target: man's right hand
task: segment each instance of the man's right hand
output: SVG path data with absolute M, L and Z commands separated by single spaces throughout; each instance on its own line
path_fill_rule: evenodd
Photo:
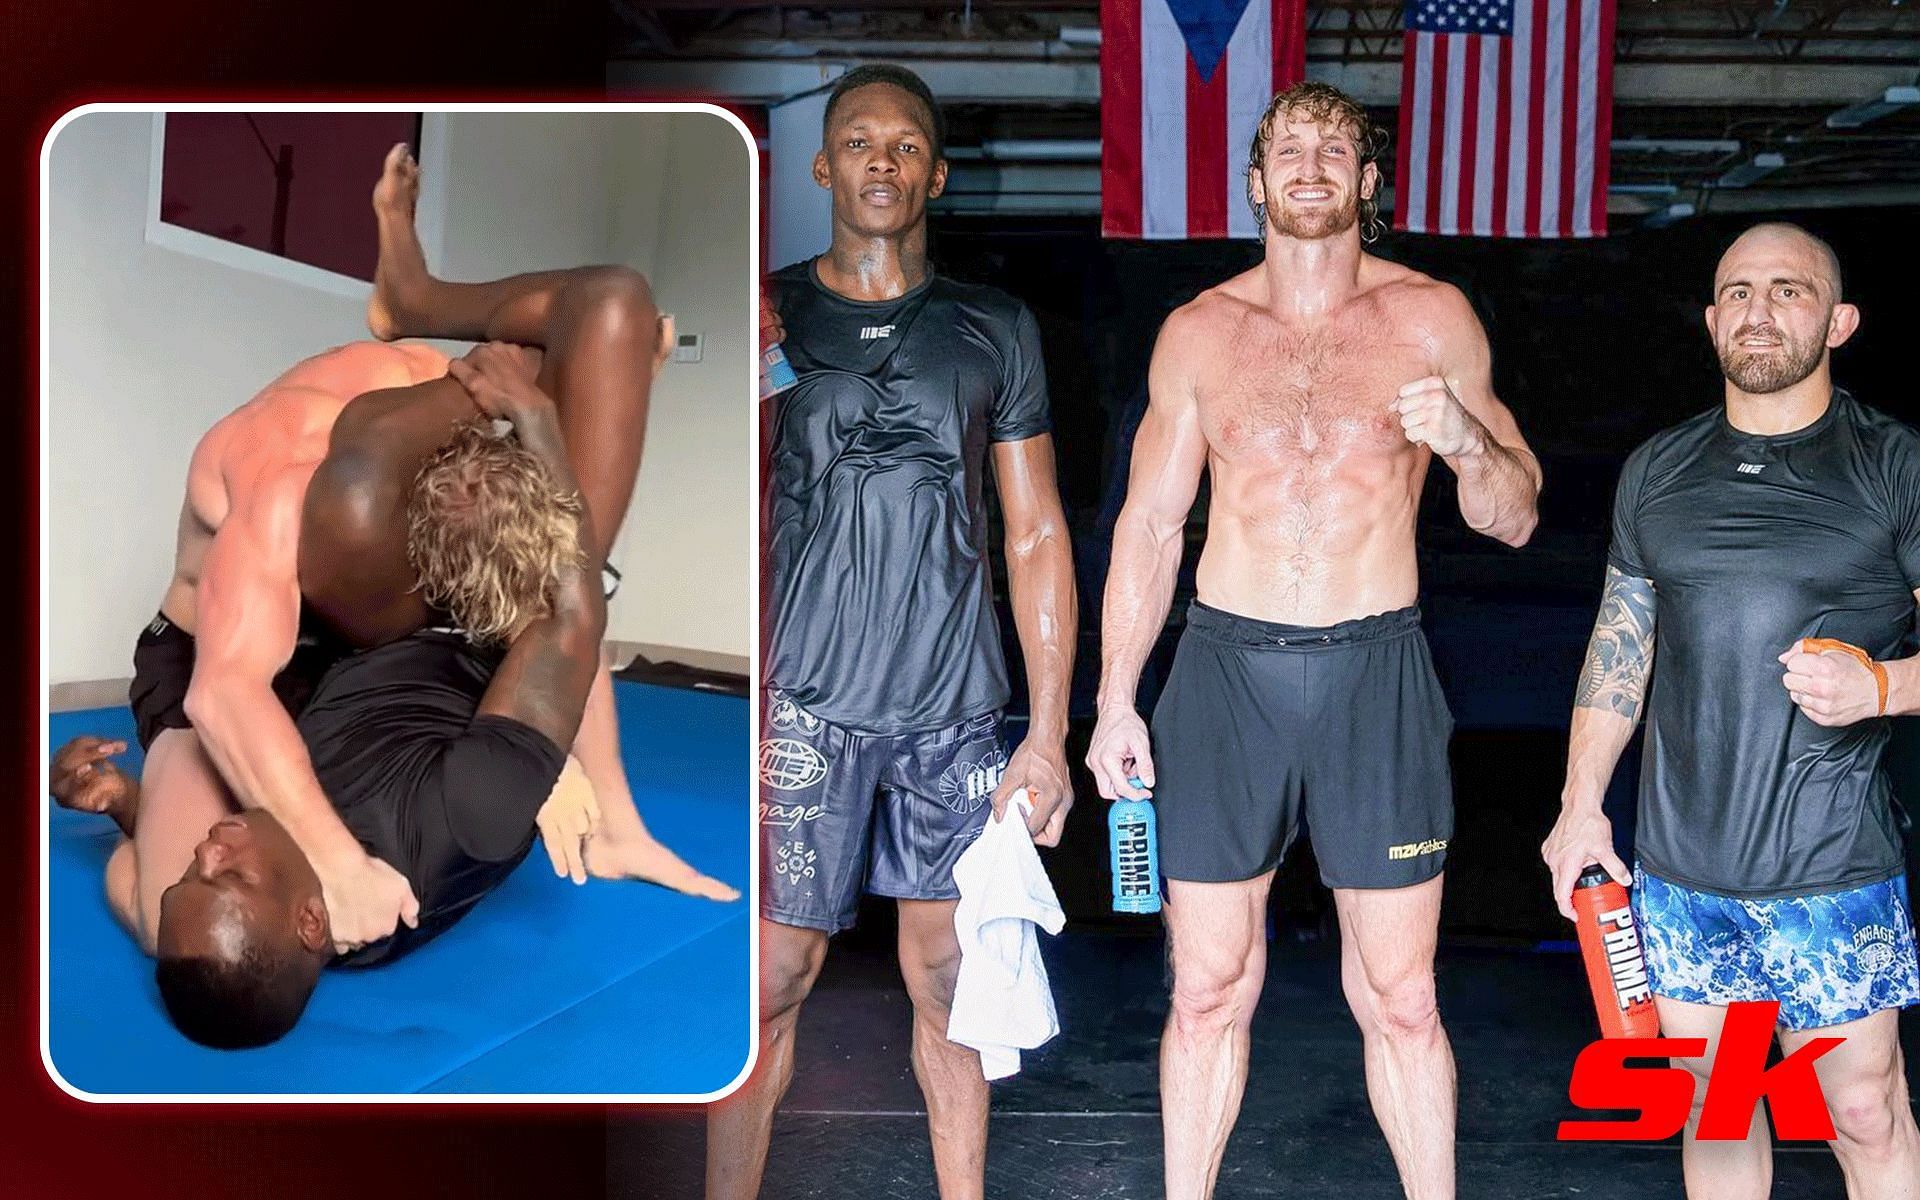
M 1107 799 L 1148 799 L 1155 782 L 1148 728 L 1133 708 L 1114 706 L 1100 711 L 1086 761 L 1094 776 L 1100 795 Z M 1138 777 L 1142 786 L 1136 787 L 1129 781 Z
M 108 814 L 130 803 L 138 795 L 138 783 L 109 760 L 127 749 L 125 741 L 94 736 L 81 736 L 70 741 L 55 754 L 50 763 L 49 791 L 61 806 L 85 812 Z
M 1542 857 L 1551 872 L 1554 899 L 1562 915 L 1569 920 L 1576 919 L 1570 898 L 1580 874 L 1588 864 L 1600 863 L 1621 886 L 1631 886 L 1632 874 L 1615 852 L 1610 822 L 1596 802 L 1566 803 L 1556 824 L 1541 848 Z
M 760 336 L 760 349 L 763 354 L 768 349 L 784 341 L 785 335 L 783 322 L 767 291 L 763 289 L 761 299 L 759 332 Z
M 403 920 L 410 929 L 419 926 L 419 904 L 406 878 L 392 866 L 363 852 L 357 858 L 323 868 L 316 864 L 336 952 L 345 953 L 392 935 Z

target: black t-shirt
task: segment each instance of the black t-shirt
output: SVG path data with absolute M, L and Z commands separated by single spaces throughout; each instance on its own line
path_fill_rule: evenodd
M 1048 402 L 1036 323 L 1023 304 L 999 291 L 933 276 L 895 301 L 858 302 L 828 291 L 807 261 L 779 271 L 771 281 L 787 338 L 782 345 L 799 382 L 773 401 L 767 511 L 771 624 L 766 677 L 810 712 L 850 730 L 879 734 L 939 729 L 1005 705 L 1010 694 L 990 592 L 983 490 L 988 442 L 1024 440 L 1049 431 Z
M 1913 620 L 1920 577 L 1920 433 L 1836 391 L 1827 413 L 1805 429 L 1770 437 L 1738 432 L 1718 408 L 1657 435 L 1629 456 L 1616 496 L 1610 563 L 1627 576 L 1651 579 L 1656 592 L 1656 642 L 1636 851 L 1650 872 L 1689 887 L 1748 898 L 1780 897 L 1858 886 L 1895 876 L 1903 867 L 1903 824 L 1880 761 L 1889 737 L 1888 719 L 1868 719 L 1843 728 L 1822 728 L 1798 712 L 1783 686 L 1779 655 L 1802 637 L 1832 637 L 1857 645 L 1879 659 L 1896 657 Z
M 475 714 L 502 654 L 475 648 L 457 634 L 428 630 L 342 660 L 326 675 L 296 722 L 311 756 L 317 779 L 344 822 L 368 853 L 391 864 L 408 879 L 420 904 L 419 925 L 336 960 L 337 965 L 363 966 L 393 960 L 441 934 L 508 875 L 531 847 L 538 811 L 560 776 L 566 753 L 544 735 L 511 718 Z

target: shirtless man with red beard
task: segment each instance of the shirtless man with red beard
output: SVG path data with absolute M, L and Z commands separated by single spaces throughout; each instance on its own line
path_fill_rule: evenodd
M 1150 406 L 1134 443 L 1128 497 L 1116 527 L 1104 605 L 1099 719 L 1088 758 L 1103 796 L 1155 798 L 1174 984 L 1161 1058 L 1167 1197 L 1179 1200 L 1210 1196 L 1246 1083 L 1251 1019 L 1264 980 L 1266 895 L 1275 869 L 1305 819 L 1340 918 L 1344 991 L 1363 1036 L 1367 1088 L 1409 1198 L 1453 1197 L 1454 1067 L 1436 1009 L 1433 970 L 1445 851 L 1453 829 L 1447 748 L 1452 723 L 1419 625 L 1415 522 L 1426 471 L 1437 456 L 1456 474 L 1461 515 L 1474 530 L 1519 547 L 1535 527 L 1540 468 L 1491 386 L 1489 345 L 1471 307 L 1456 289 L 1363 251 L 1360 224 L 1379 186 L 1374 130 L 1363 108 L 1333 88 L 1309 82 L 1279 94 L 1257 127 L 1248 170 L 1249 198 L 1263 227 L 1265 260 L 1176 310 L 1163 326 L 1149 370 Z M 1212 474 L 1208 537 L 1177 658 L 1150 731 L 1134 707 L 1141 669 L 1168 616 L 1188 518 L 1203 471 Z

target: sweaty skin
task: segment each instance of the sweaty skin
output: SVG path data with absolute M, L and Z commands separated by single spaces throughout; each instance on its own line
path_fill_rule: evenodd
M 1727 249 L 1717 267 L 1705 324 L 1722 366 L 1724 419 L 1735 431 L 1766 436 L 1805 429 L 1824 416 L 1835 394 L 1830 357 L 1859 327 L 1860 311 L 1843 300 L 1839 264 L 1828 246 L 1794 226 L 1769 222 L 1748 229 Z M 1653 579 L 1628 575 L 1610 564 L 1572 714 L 1561 814 L 1540 850 L 1560 912 L 1572 920 L 1571 892 L 1584 864 L 1600 862 L 1621 885 L 1631 885 L 1633 875 L 1614 849 L 1613 830 L 1603 806 L 1606 788 L 1650 697 L 1659 601 Z M 1850 1200 L 1913 1200 L 1920 1192 L 1920 1134 L 1907 1093 L 1896 1009 L 1883 1009 L 1864 1018 L 1822 1028 L 1778 1033 L 1782 1056 L 1792 1054 L 1815 1036 L 1840 1036 L 1843 1047 L 1815 1064 L 1837 1131 L 1832 1143 Z M 1920 713 L 1920 655 L 1883 661 L 1885 697 L 1875 671 L 1844 650 L 1825 649 L 1803 638 L 1780 650 L 1781 689 L 1803 717 L 1821 727 L 1840 728 L 1869 718 Z M 1694 1108 L 1682 1141 L 1682 1165 L 1688 1197 L 1765 1196 L 1771 1187 L 1772 1159 L 1770 1129 L 1757 1110 L 1745 1140 L 1703 1142 L 1696 1137 L 1700 1108 Z M 1726 1009 L 1655 995 L 1664 1036 L 1705 1039 L 1710 1054 L 1675 1062 L 1695 1075 L 1698 1094 L 1704 1093 Z
M 162 603 L 162 613 L 196 638 L 196 666 L 185 706 L 200 748 L 243 807 L 264 808 L 281 822 L 315 866 L 334 916 L 334 933 L 346 946 L 384 937 L 416 908 L 404 881 L 391 867 L 369 858 L 341 823 L 315 780 L 304 745 L 271 688 L 273 676 L 291 656 L 298 633 L 301 602 L 296 566 L 306 485 L 325 456 L 335 421 L 347 404 L 364 392 L 412 385 L 445 373 L 445 356 L 424 346 L 346 345 L 297 364 L 246 404 L 217 423 L 199 442 L 190 464 L 173 577 Z M 156 897 L 140 906 L 144 925 L 158 918 Z
M 1168 317 L 1149 372 L 1150 407 L 1136 437 L 1127 502 L 1117 523 L 1103 620 L 1105 656 L 1099 707 L 1131 713 L 1141 667 L 1167 617 L 1187 519 L 1204 468 L 1212 482 L 1207 538 L 1198 567 L 1198 598 L 1215 608 L 1265 620 L 1318 627 L 1411 605 L 1418 597 L 1415 527 L 1419 498 L 1435 449 L 1408 436 L 1403 388 L 1440 409 L 1427 428 L 1444 427 L 1443 455 L 1459 477 L 1460 510 L 1471 526 L 1510 544 L 1523 544 L 1533 528 L 1539 469 L 1507 409 L 1491 393 L 1489 351 L 1477 320 L 1459 291 L 1401 266 L 1356 252 L 1350 291 L 1318 312 L 1301 313 L 1271 260 L 1206 292 Z M 1118 773 L 1095 762 L 1103 795 L 1137 795 L 1125 775 L 1153 781 L 1142 735 Z
M 948 167 L 933 139 L 933 116 L 916 96 L 889 82 L 872 82 L 845 93 L 829 113 L 831 123 L 813 167 L 815 183 L 833 193 L 832 247 L 814 262 L 820 283 L 848 300 L 883 300 L 899 297 L 928 277 L 925 205 L 943 190 Z M 1071 560 L 1049 434 L 993 445 L 991 460 L 1003 513 L 1010 598 L 1027 671 L 1031 719 L 1027 736 L 1011 756 L 991 805 L 1001 815 L 1015 790 L 1025 788 L 1035 801 L 1029 828 L 1039 844 L 1057 844 L 1072 797 L 1064 749 L 1067 697 L 1077 622 Z M 989 1095 L 976 1054 L 945 1037 L 958 960 L 953 901 L 901 900 L 899 962 L 915 1012 L 910 1055 L 926 1103 L 938 1192 L 942 1200 L 974 1200 L 983 1195 Z M 708 1112 L 706 1195 L 709 1200 L 745 1200 L 759 1194 L 775 1110 L 792 1077 L 794 1027 L 827 952 L 826 934 L 762 918 L 760 925 L 760 1064 L 743 1089 Z M 762 346 L 777 343 L 785 336 L 777 313 L 762 302 Z
M 570 466 L 589 514 L 590 554 L 603 561 L 624 520 L 642 456 L 651 387 L 674 343 L 671 320 L 660 313 L 644 278 L 624 267 L 579 267 L 466 284 L 432 276 L 414 224 L 420 171 L 404 142 L 390 149 L 372 198 L 380 251 L 367 323 L 377 338 L 435 337 L 515 343 L 541 349 L 536 384 L 553 402 Z M 456 412 L 465 402 L 451 381 L 430 399 L 412 391 L 370 395 L 354 407 L 357 465 L 342 464 L 337 488 L 328 490 L 329 524 L 353 527 L 352 545 L 304 546 L 301 576 L 315 606 L 350 638 L 365 645 L 389 640 L 426 624 L 430 615 L 415 592 L 405 557 L 404 494 L 398 489 L 419 461 L 419 423 L 445 419 L 424 407 Z M 563 849 L 555 870 L 573 863 L 597 878 L 643 880 L 722 902 L 738 898 L 738 890 L 702 874 L 654 837 L 637 811 L 621 757 L 611 675 L 602 660 L 572 750 L 590 782 L 603 818 L 590 837 Z
M 1456 473 L 1461 514 L 1470 527 L 1515 547 L 1525 543 L 1535 524 L 1540 471 L 1507 409 L 1493 396 L 1486 336 L 1457 290 L 1363 251 L 1357 225 L 1360 202 L 1379 186 L 1377 168 L 1363 161 L 1361 130 L 1283 107 L 1271 115 L 1263 161 L 1249 171 L 1249 196 L 1263 214 L 1265 260 L 1176 310 L 1163 326 L 1149 370 L 1149 407 L 1135 439 L 1126 503 L 1116 523 L 1102 618 L 1103 668 L 1089 762 L 1103 797 L 1145 798 L 1156 784 L 1149 731 L 1134 706 L 1142 667 L 1167 620 L 1190 512 L 1204 470 L 1213 484 L 1196 590 L 1202 603 L 1248 618 L 1319 627 L 1411 606 L 1418 598 L 1415 528 L 1419 495 L 1436 454 Z M 1272 871 L 1239 882 L 1168 881 L 1166 910 L 1174 988 L 1160 1059 L 1167 1197 L 1177 1200 L 1211 1197 L 1247 1078 L 1252 1014 L 1264 975 L 1263 917 Z M 1368 1093 L 1411 1200 L 1450 1200 L 1454 1192 L 1454 1063 L 1435 1008 L 1432 969 L 1441 885 L 1438 877 L 1400 890 L 1336 888 L 1346 998 L 1363 1035 Z

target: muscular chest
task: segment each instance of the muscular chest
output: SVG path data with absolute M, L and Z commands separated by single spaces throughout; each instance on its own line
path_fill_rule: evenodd
M 1199 383 L 1199 413 L 1211 452 L 1217 459 L 1252 468 L 1396 457 L 1413 452 L 1391 407 L 1399 387 L 1432 371 L 1422 350 L 1368 334 L 1351 322 L 1308 332 L 1246 328 L 1221 350 Z

